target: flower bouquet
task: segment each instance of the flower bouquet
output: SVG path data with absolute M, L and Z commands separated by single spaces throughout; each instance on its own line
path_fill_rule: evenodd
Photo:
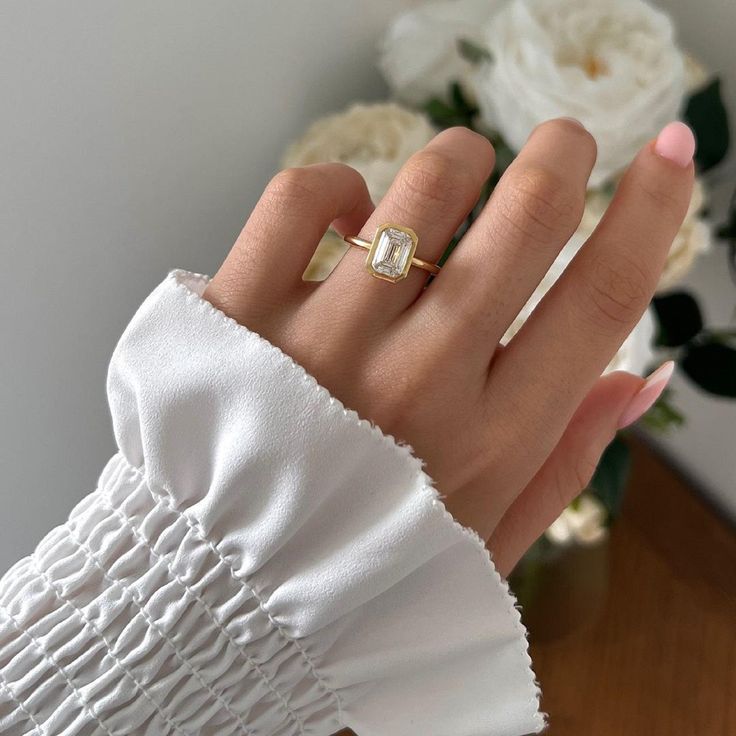
M 732 204 L 729 221 L 714 234 L 706 216 L 708 195 L 704 176 L 725 158 L 729 145 L 728 119 L 720 95 L 720 85 L 695 58 L 679 47 L 670 17 L 642 0 L 440 0 L 423 4 L 396 17 L 380 41 L 378 65 L 392 93 L 389 101 L 357 102 L 347 109 L 318 120 L 284 152 L 284 167 L 339 160 L 357 169 L 364 176 L 374 203 L 382 198 L 402 164 L 443 128 L 462 124 L 488 137 L 496 149 L 496 165 L 477 204 L 453 238 L 441 262 L 446 259 L 492 193 L 492 189 L 536 125 L 552 117 L 569 116 L 580 120 L 596 139 L 599 156 L 590 178 L 585 213 L 577 230 L 502 340 L 510 340 L 594 229 L 610 202 L 620 175 L 641 147 L 672 119 L 681 118 L 693 128 L 697 141 L 696 165 L 698 173 L 689 212 L 674 242 L 654 302 L 606 369 L 643 372 L 666 353 L 690 379 L 707 392 L 729 398 L 736 397 L 736 331 L 705 326 L 696 296 L 677 286 L 699 255 L 709 250 L 718 237 L 731 241 L 731 261 L 736 247 L 736 199 Z M 550 528 L 540 544 L 597 544 L 619 509 L 629 465 L 627 444 L 618 437 L 608 448 L 589 487 Z M 348 247 L 336 233 L 327 231 L 304 277 L 319 281 L 327 276 Z M 663 431 L 684 421 L 668 390 L 642 420 L 651 427 Z

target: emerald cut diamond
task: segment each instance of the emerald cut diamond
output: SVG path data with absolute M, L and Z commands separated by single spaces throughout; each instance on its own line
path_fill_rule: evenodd
M 377 231 L 367 259 L 367 267 L 377 277 L 394 282 L 404 278 L 408 273 L 417 243 L 417 236 L 413 231 L 393 226 L 384 226 Z

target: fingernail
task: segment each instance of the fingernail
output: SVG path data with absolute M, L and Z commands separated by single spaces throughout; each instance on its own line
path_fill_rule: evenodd
M 696 143 L 693 133 L 687 125 L 678 121 L 674 121 L 665 126 L 659 134 L 655 142 L 654 149 L 656 153 L 682 167 L 689 166 L 694 154 Z
M 673 361 L 667 361 L 652 373 L 638 392 L 632 398 L 622 413 L 617 424 L 617 428 L 621 429 L 632 424 L 648 411 L 660 396 L 671 378 L 675 365 Z

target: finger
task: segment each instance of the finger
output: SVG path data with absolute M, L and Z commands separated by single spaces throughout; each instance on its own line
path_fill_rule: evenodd
M 486 138 L 465 128 L 457 127 L 442 131 L 423 149 L 412 156 L 400 170 L 390 188 L 368 220 L 360 229 L 360 237 L 370 241 L 379 225 L 391 223 L 411 228 L 418 234 L 416 257 L 435 263 L 439 259 L 456 231 L 478 199 L 482 185 L 492 172 L 494 157 L 492 146 Z M 427 272 L 415 267 L 410 268 L 407 277 L 399 283 L 390 283 L 370 276 L 365 270 L 366 251 L 351 247 L 341 261 L 314 296 L 320 310 L 326 304 L 338 304 L 357 314 L 371 313 L 373 323 L 378 327 L 391 321 L 417 297 L 426 282 Z M 346 228 L 339 231 L 343 234 L 356 234 Z
M 360 228 L 374 209 L 365 181 L 357 171 L 342 163 L 325 163 L 285 169 L 275 175 L 266 188 L 223 264 L 208 286 L 204 296 L 239 322 L 247 315 L 251 321 L 266 315 L 290 300 L 306 293 L 312 286 L 302 282 L 301 277 L 321 238 L 332 223 L 335 228 L 350 230 Z
M 519 442 L 539 450 L 551 449 L 584 396 L 601 374 L 646 309 L 653 295 L 670 246 L 682 222 L 690 200 L 693 177 L 692 162 L 684 164 L 664 158 L 651 143 L 641 151 L 622 180 L 607 212 L 592 235 L 492 366 L 489 376 L 488 400 L 495 413 L 519 417 L 510 431 L 509 442 Z M 682 125 L 682 146 L 692 154 L 692 134 Z M 526 387 L 522 396 L 518 392 L 518 386 Z M 667 138 L 668 126 L 662 133 Z
M 520 153 L 501 178 L 490 199 L 425 295 L 407 315 L 407 319 L 425 322 L 441 316 L 441 322 L 431 327 L 452 329 L 458 322 L 474 342 L 484 341 L 488 347 L 482 359 L 487 360 L 508 327 L 527 301 L 563 247 L 578 227 L 584 210 L 587 182 L 596 159 L 596 146 L 593 138 L 577 121 L 562 118 L 542 123 L 534 130 Z M 415 324 L 411 331 L 423 333 L 428 325 L 422 324 L 419 330 Z M 456 319 L 449 321 L 443 317 L 451 312 Z
M 642 378 L 623 372 L 614 372 L 599 379 L 578 408 L 559 442 L 549 457 L 528 485 L 507 510 L 488 541 L 496 565 L 502 575 L 507 575 L 522 555 L 578 494 L 588 486 L 603 452 L 614 436 L 620 419 L 646 382 Z

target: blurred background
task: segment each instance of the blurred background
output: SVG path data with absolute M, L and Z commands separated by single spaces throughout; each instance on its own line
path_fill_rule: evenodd
M 0 7 L 0 245 L 3 271 L 0 310 L 2 381 L 0 385 L 0 468 L 3 480 L 0 525 L 0 569 L 29 553 L 48 528 L 63 521 L 74 503 L 94 488 L 99 471 L 115 450 L 105 396 L 106 366 L 117 339 L 139 304 L 172 267 L 212 274 L 226 254 L 266 182 L 277 169 L 285 147 L 314 120 L 357 100 L 383 99 L 388 90 L 376 66 L 376 43 L 395 13 L 417 3 L 375 0 L 370 3 L 290 0 L 268 3 L 213 0 L 182 3 L 173 0 L 57 3 L 46 0 L 5 0 Z M 688 425 L 653 441 L 723 516 L 736 519 L 736 402 L 712 398 L 676 374 L 672 385 Z M 736 4 L 728 0 L 663 0 L 658 4 L 674 16 L 681 44 L 724 81 L 723 94 L 732 119 L 736 121 Z M 696 262 L 685 283 L 697 294 L 711 324 L 732 325 L 735 293 L 723 248 L 715 248 Z M 736 160 L 732 154 L 712 180 L 709 207 L 714 222 L 722 222 L 736 178 Z

